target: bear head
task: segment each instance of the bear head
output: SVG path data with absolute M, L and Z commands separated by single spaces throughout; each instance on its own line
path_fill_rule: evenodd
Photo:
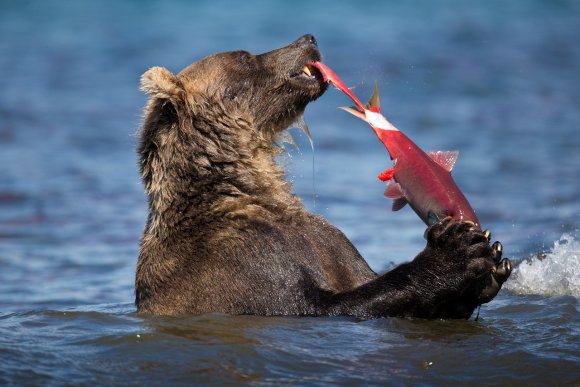
M 260 131 L 268 137 L 285 129 L 298 117 L 302 114 L 307 104 L 323 94 L 327 86 L 318 70 L 308 65 L 310 62 L 319 61 L 321 57 L 315 38 L 311 35 L 305 35 L 289 45 L 260 55 L 254 55 L 246 51 L 231 51 L 210 56 L 192 64 L 176 75 L 161 67 L 154 67 L 143 74 L 141 81 L 141 89 L 152 96 L 152 100 L 167 101 L 171 103 L 175 112 L 181 119 L 199 121 L 212 124 L 222 122 L 227 125 L 238 127 L 236 121 L 246 121 L 250 127 Z
M 175 224 L 183 224 L 185 219 L 200 219 L 199 213 L 247 214 L 257 208 L 272 208 L 272 212 L 287 213 L 290 206 L 302 212 L 302 206 L 294 195 L 275 159 L 280 150 L 274 141 L 280 133 L 301 116 L 307 104 L 322 95 L 327 87 L 320 72 L 309 64 L 322 58 L 313 35 L 305 35 L 287 46 L 259 55 L 254 55 L 244 51 L 225 52 L 210 56 L 192 64 L 176 75 L 161 67 L 153 67 L 143 74 L 140 88 L 151 96 L 146 108 L 138 149 L 140 169 L 146 192 L 149 198 L 150 214 L 148 230 L 175 235 Z

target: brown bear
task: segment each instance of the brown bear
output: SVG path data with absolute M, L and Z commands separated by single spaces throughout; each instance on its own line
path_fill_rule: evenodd
M 176 75 L 161 67 L 150 68 L 142 77 L 140 88 L 151 96 L 145 112 L 138 151 L 141 174 L 148 198 L 149 214 L 141 242 L 135 282 L 136 304 L 138 312 L 161 315 L 199 314 L 213 312 L 233 314 L 317 316 L 324 315 L 347 315 L 367 318 L 383 316 L 410 316 L 426 318 L 469 318 L 477 306 L 492 299 L 510 274 L 509 260 L 501 260 L 501 243 L 489 244 L 489 233 L 480 231 L 471 224 L 444 219 L 427 229 L 427 246 L 414 260 L 380 276 L 374 272 L 342 232 L 322 218 L 307 211 L 284 177 L 284 170 L 274 161 L 280 152 L 274 141 L 304 110 L 307 104 L 321 96 L 327 87 L 318 72 L 307 63 L 322 59 L 313 35 L 305 35 L 288 46 L 259 55 L 238 51 L 216 54 L 194 63 Z

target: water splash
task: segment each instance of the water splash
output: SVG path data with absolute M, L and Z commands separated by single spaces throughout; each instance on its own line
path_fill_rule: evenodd
M 517 294 L 565 295 L 571 295 L 580 298 L 580 241 L 576 239 L 572 234 L 564 233 L 559 240 L 555 242 L 553 248 L 549 252 L 531 257 L 521 262 L 505 285 L 505 288 Z
M 312 196 L 313 204 L 313 210 L 317 209 L 316 208 L 316 185 L 315 162 L 315 150 L 312 137 L 308 126 L 304 118 L 303 113 L 290 124 L 289 128 L 296 128 L 302 130 L 306 135 L 308 137 L 312 152 L 312 168 L 313 190 L 313 198 Z M 295 142 L 292 142 L 293 145 L 296 146 Z
M 314 146 L 311 134 L 308 126 L 302 114 L 289 125 L 287 129 L 295 128 L 301 130 L 305 133 L 309 140 L 310 146 L 314 154 Z M 280 149 L 284 150 L 285 148 L 284 144 L 288 144 L 300 151 L 300 148 L 294 139 L 292 135 L 288 130 L 284 130 L 277 135 L 276 142 Z
M 309 128 L 304 118 L 303 114 L 302 114 L 296 118 L 290 125 L 289 127 L 292 128 L 297 128 L 302 130 L 307 136 L 309 140 L 311 147 L 311 148 L 314 153 L 314 146 L 311 134 L 309 130 Z

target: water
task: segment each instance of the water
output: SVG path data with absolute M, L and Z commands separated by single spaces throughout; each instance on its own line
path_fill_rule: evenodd
M 573 1 L 403 2 L 365 2 L 364 6 L 345 2 L 248 2 L 232 4 L 227 2 L 5 1 L 0 6 L 0 385 L 119 384 L 127 385 L 208 383 L 309 384 L 361 382 L 395 385 L 493 384 L 546 385 L 580 383 L 579 315 L 580 117 L 580 4 Z M 461 151 L 453 174 L 483 222 L 504 245 L 507 256 L 519 264 L 497 299 L 482 308 L 479 321 L 430 321 L 394 319 L 363 321 L 347 318 L 271 318 L 212 315 L 177 318 L 137 317 L 133 303 L 133 280 L 139 239 L 146 217 L 146 202 L 140 185 L 134 148 L 145 96 L 138 91 L 138 78 L 149 66 L 162 65 L 176 72 L 193 61 L 214 52 L 243 48 L 257 53 L 287 44 L 305 32 L 316 35 L 326 62 L 362 97 L 370 96 L 375 79 L 379 80 L 383 110 L 389 119 L 425 149 Z M 412 258 L 424 245 L 422 224 L 410 209 L 392 213 L 376 175 L 388 166 L 387 154 L 369 129 L 335 107 L 349 103 L 341 93 L 331 89 L 304 114 L 314 142 L 314 155 L 306 135 L 294 132 L 300 150 L 290 150 L 288 173 L 307 206 L 340 226 L 377 271 Z
M 540 254 L 528 258 L 521 262 L 510 281 L 506 284 L 506 288 L 518 294 L 539 294 L 553 296 L 564 294 L 576 297 L 580 297 L 580 266 L 578 263 L 580 259 L 580 242 L 570 234 L 564 234 L 560 239 L 554 243 L 554 247 L 547 253 Z

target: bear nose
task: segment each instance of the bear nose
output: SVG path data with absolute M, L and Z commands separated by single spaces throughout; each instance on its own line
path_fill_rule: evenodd
M 312 45 L 317 47 L 317 42 L 315 38 L 312 34 L 306 34 L 299 38 L 298 41 L 301 44 L 307 44 Z

